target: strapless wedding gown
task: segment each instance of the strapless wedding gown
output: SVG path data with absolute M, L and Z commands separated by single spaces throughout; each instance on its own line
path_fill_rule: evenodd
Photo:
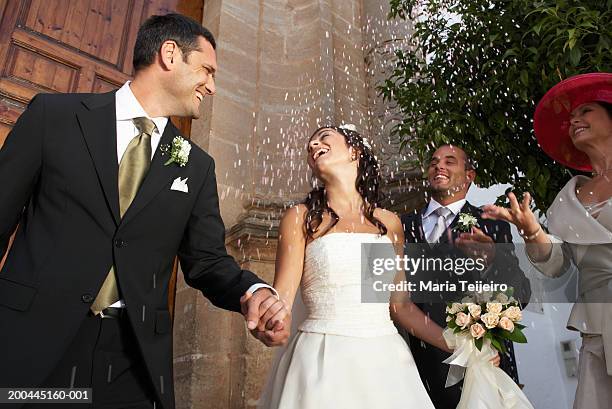
M 421 381 L 414 360 L 408 347 L 391 320 L 388 303 L 361 303 L 361 243 L 387 243 L 392 251 L 392 243 L 388 237 L 367 233 L 330 233 L 313 241 L 306 246 L 301 292 L 306 310 L 306 319 L 299 325 L 297 333 L 273 368 L 259 405 L 262 409 L 319 409 L 323 408 L 356 409 L 360 408 L 377 409 L 423 409 L 434 408 Z

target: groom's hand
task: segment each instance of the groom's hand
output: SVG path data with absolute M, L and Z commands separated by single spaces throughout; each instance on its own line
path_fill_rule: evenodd
M 283 321 L 289 314 L 288 310 L 283 302 L 270 290 L 266 288 L 261 288 L 254 293 L 246 292 L 240 300 L 242 312 L 246 319 L 247 323 L 247 329 L 252 330 L 257 329 L 261 331 L 276 329 L 278 331 L 282 329 L 283 325 Z
M 492 238 L 487 235 L 481 230 L 475 227 L 473 227 L 470 233 L 462 233 L 455 242 L 458 248 L 464 252 L 468 256 L 474 258 L 480 258 L 484 259 L 487 265 L 491 265 L 495 257 L 495 244 Z
M 259 329 L 251 330 L 251 334 L 256 338 L 269 347 L 282 346 L 286 344 L 289 338 L 290 334 L 290 317 L 288 316 L 285 321 L 277 323 L 274 329 L 270 330 L 259 331 Z

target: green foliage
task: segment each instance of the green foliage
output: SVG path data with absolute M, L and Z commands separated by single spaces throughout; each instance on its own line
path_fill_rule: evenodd
M 478 338 L 480 339 L 475 339 L 474 341 L 476 348 L 480 351 L 482 350 L 483 342 L 484 342 L 484 338 Z
M 510 341 L 518 343 L 527 343 L 527 340 L 521 329 L 520 329 L 516 327 L 515 326 L 514 331 L 511 332 L 504 330 L 499 331 L 499 336 Z
M 491 337 L 491 343 L 494 348 L 500 352 L 505 354 L 506 352 L 507 354 L 507 348 L 506 348 L 504 343 L 499 341 L 497 338 L 493 337 Z
M 397 63 L 393 72 L 380 89 L 384 98 L 397 104 L 403 119 L 392 131 L 402 142 L 402 149 L 407 143 L 417 154 L 421 165 L 431 155 L 433 147 L 446 143 L 454 143 L 464 148 L 477 163 L 479 185 L 486 187 L 496 183 L 510 183 L 520 192 L 531 191 L 539 208 L 545 209 L 571 175 L 568 170 L 555 163 L 539 149 L 533 131 L 532 121 L 535 105 L 548 89 L 561 80 L 576 74 L 597 71 L 608 72 L 612 71 L 612 0 L 391 0 L 391 16 L 414 20 L 413 50 L 396 51 Z

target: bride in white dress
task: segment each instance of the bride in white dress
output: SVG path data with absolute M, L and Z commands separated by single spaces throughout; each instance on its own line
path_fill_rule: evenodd
M 395 214 L 376 207 L 379 193 L 379 167 L 369 145 L 357 132 L 345 128 L 325 127 L 317 130 L 310 139 L 308 147 L 308 164 L 324 186 L 313 190 L 304 203 L 288 210 L 281 221 L 274 285 L 283 300 L 292 306 L 299 286 L 306 311 L 306 317 L 272 370 L 265 390 L 260 401 L 260 407 L 266 409 L 374 408 L 379 409 L 433 408 L 408 347 L 390 319 L 389 303 L 361 303 L 361 243 L 388 243 L 390 250 L 403 255 L 404 236 L 400 220 Z

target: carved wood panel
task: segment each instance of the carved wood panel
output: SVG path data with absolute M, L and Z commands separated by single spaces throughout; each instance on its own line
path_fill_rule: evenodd
M 191 16 L 198 21 L 202 21 L 203 0 L 0 0 L 0 147 L 16 120 L 32 97 L 40 92 L 107 92 L 120 86 L 132 76 L 133 47 L 140 24 L 151 15 L 178 12 Z M 175 120 L 185 134 L 189 134 L 190 120 Z

